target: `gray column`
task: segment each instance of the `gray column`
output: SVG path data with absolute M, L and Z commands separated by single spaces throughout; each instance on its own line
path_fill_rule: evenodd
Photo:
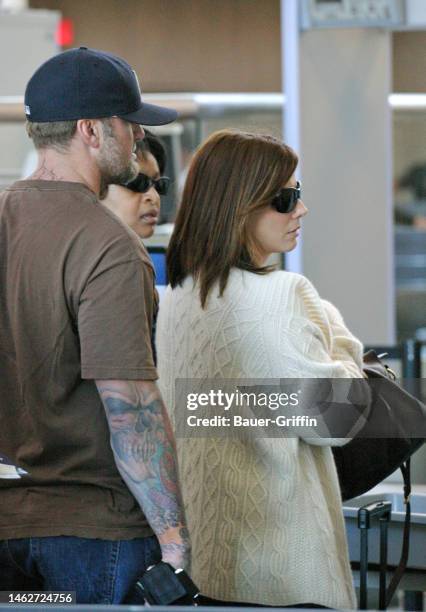
M 392 185 L 392 141 L 391 116 L 388 101 L 391 85 L 391 33 L 376 29 L 334 29 L 302 32 L 300 36 L 298 76 L 300 80 L 300 150 L 303 184 L 303 199 L 310 211 L 303 224 L 302 271 L 316 286 L 321 296 L 330 300 L 341 310 L 350 329 L 368 344 L 391 343 L 395 341 L 394 316 Z M 286 111 L 286 123 L 293 121 L 292 114 Z M 285 83 L 291 82 L 287 72 Z

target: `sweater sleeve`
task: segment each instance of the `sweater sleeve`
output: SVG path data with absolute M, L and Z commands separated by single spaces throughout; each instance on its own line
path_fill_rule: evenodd
M 322 378 L 327 379 L 355 379 L 341 384 L 347 389 L 351 388 L 350 397 L 356 399 L 356 409 L 351 401 L 342 402 L 333 400 L 333 413 L 332 419 L 336 419 L 336 410 L 344 410 L 345 438 L 328 437 L 317 434 L 318 429 L 298 428 L 299 436 L 306 442 L 317 445 L 344 445 L 363 427 L 370 408 L 371 399 L 368 386 L 363 378 L 361 367 L 362 359 L 362 345 L 347 329 L 339 312 L 330 304 L 321 300 L 312 284 L 302 276 L 294 275 L 294 281 L 285 289 L 292 294 L 286 303 L 292 307 L 284 310 L 276 317 L 269 317 L 265 322 L 265 327 L 268 331 L 267 345 L 270 359 L 270 368 L 274 377 L 281 378 L 284 371 L 287 378 L 301 378 L 301 389 L 307 390 L 305 397 L 311 397 L 315 401 L 312 392 L 315 384 L 310 379 Z
M 326 300 L 322 300 L 322 304 L 331 330 L 331 349 L 330 353 L 333 359 L 340 360 L 344 363 L 353 376 L 361 378 L 363 374 L 362 370 L 363 366 L 363 348 L 362 344 L 349 330 L 346 326 L 342 316 L 338 309 L 332 304 Z

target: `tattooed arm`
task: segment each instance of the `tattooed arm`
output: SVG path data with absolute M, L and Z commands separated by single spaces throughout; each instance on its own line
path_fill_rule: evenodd
M 140 505 L 160 544 L 163 560 L 168 562 L 176 568 L 187 566 L 189 562 L 190 544 L 185 522 L 183 507 L 178 478 L 176 452 L 171 425 L 157 386 L 153 381 L 129 381 L 97 380 L 96 384 L 104 405 L 111 434 L 111 444 L 117 467 L 125 482 Z

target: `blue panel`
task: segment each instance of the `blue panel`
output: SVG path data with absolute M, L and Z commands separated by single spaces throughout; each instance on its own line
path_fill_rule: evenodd
M 149 254 L 153 262 L 156 274 L 156 285 L 167 285 L 166 255 L 166 252 L 158 252 L 157 249 L 153 252 L 148 248 Z

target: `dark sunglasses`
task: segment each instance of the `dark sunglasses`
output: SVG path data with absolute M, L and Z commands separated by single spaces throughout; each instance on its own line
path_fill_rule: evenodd
M 159 195 L 165 195 L 167 194 L 170 182 L 170 177 L 163 176 L 157 179 L 153 179 L 143 173 L 139 173 L 137 177 L 132 181 L 126 184 L 125 187 L 135 192 L 144 193 L 148 191 L 153 186 Z
M 272 199 L 271 205 L 280 213 L 288 213 L 293 212 L 296 207 L 298 201 L 301 197 L 301 184 L 298 180 L 295 188 L 282 188 L 278 194 Z

